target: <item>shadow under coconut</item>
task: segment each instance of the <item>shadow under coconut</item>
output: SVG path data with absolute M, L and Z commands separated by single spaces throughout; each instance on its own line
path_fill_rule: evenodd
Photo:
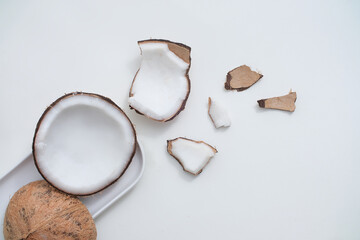
M 199 176 L 200 178 L 202 173 L 201 173 L 197 175 L 196 176 L 189 173 L 183 170 L 182 166 L 176 161 L 178 160 L 173 159 L 174 165 L 178 164 L 177 165 L 179 166 L 174 166 L 175 171 L 177 171 L 180 178 L 184 180 L 185 181 L 190 182 L 194 182 Z
M 141 65 L 141 60 L 143 59 L 139 56 L 132 58 L 129 62 L 128 60 L 127 69 L 135 74 L 132 75 L 135 76 L 136 73 L 139 69 Z M 132 78 L 131 82 L 131 84 L 133 80 Z M 130 85 L 129 88 L 130 90 Z
M 134 110 L 130 110 L 128 104 L 127 106 L 126 113 L 134 125 L 134 126 L 136 130 L 137 134 L 142 135 L 148 137 L 152 137 L 156 136 L 158 137 L 163 135 L 173 127 L 174 127 L 181 117 L 183 111 L 179 113 L 179 115 L 174 118 L 174 119 L 167 122 L 160 122 L 150 119 L 147 117 L 143 115 L 139 114 Z
M 94 220 L 95 222 L 102 221 L 99 219 L 101 219 L 105 216 L 106 218 L 107 213 L 113 211 L 114 209 L 115 208 L 123 202 L 127 200 L 134 190 L 135 189 L 132 189 L 130 190 L 113 204 L 111 205 L 98 215 Z M 89 197 L 91 197 L 90 195 Z
M 165 154 L 167 155 L 166 160 L 168 160 L 172 166 L 172 170 L 171 171 L 177 172 L 177 175 L 182 179 L 185 181 L 190 182 L 196 181 L 197 178 L 201 177 L 201 175 L 205 173 L 202 173 L 202 172 L 197 175 L 194 175 L 190 173 L 185 171 L 180 163 L 173 157 L 167 152 L 167 146 L 166 144 L 164 148 L 165 150 Z M 208 164 L 211 164 L 211 158 L 210 161 Z M 205 168 L 206 168 L 205 166 L 204 170 L 205 172 Z

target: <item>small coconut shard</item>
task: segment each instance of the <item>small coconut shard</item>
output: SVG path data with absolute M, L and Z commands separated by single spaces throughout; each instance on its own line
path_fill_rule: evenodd
M 84 196 L 99 192 L 113 183 L 124 174 L 134 156 L 136 147 L 136 135 L 135 130 L 131 122 L 124 112 L 110 99 L 97 94 L 76 92 L 64 96 L 58 99 L 47 108 L 38 122 L 33 141 L 33 154 L 36 167 L 45 180 L 58 189 L 68 194 Z
M 196 175 L 200 174 L 205 167 L 209 162 L 212 157 L 217 153 L 216 149 L 210 145 L 202 141 L 197 141 L 185 138 L 180 137 L 175 139 L 169 140 L 167 142 L 167 149 L 168 153 L 178 161 L 186 172 Z
M 173 42 L 166 40 L 146 40 L 138 42 L 141 51 L 142 59 L 141 65 L 134 78 L 130 89 L 128 102 L 131 108 L 136 110 L 136 112 L 156 121 L 165 122 L 173 119 L 184 109 L 190 92 L 190 80 L 188 75 L 191 63 L 191 58 L 190 56 L 191 48 L 183 44 Z
M 236 68 L 227 73 L 227 78 L 225 84 L 225 89 L 229 90 L 233 90 L 242 91 L 247 89 L 250 87 L 263 77 L 263 75 L 257 72 L 251 70 L 251 68 L 245 65 Z
M 61 192 L 49 185 L 45 180 L 30 183 L 19 189 L 10 200 L 5 215 L 3 226 L 3 231 L 5 240 L 18 240 L 22 239 L 33 240 L 43 239 L 62 240 L 95 240 L 97 237 L 96 227 L 91 215 L 85 205 L 77 198 Z
M 216 128 L 224 127 L 228 127 L 231 125 L 231 121 L 227 111 L 220 105 L 216 102 L 214 102 L 209 96 L 208 101 L 208 113 L 211 120 Z
M 294 92 L 290 91 L 289 94 L 283 96 L 270 98 L 266 99 L 262 99 L 257 101 L 259 105 L 259 107 L 263 108 L 274 109 L 282 110 L 292 112 L 294 112 L 296 107 L 295 104 L 297 97 L 297 96 L 296 92 Z

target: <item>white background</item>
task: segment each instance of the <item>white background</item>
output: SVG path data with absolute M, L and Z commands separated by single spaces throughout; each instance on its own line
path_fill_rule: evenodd
M 96 221 L 99 239 L 204 239 L 305 240 L 360 240 L 360 112 L 359 103 L 360 81 L 360 2 L 355 0 L 321 1 L 173 1 L 28 1 L 0 0 L 0 176 L 4 174 L 30 153 L 33 134 L 38 119 L 48 105 L 63 94 L 73 91 L 95 92 L 110 97 L 126 111 L 135 125 L 144 146 L 147 163 L 144 175 L 137 187 L 100 216 Z M 163 38 L 184 43 L 192 47 L 191 93 L 185 109 L 176 119 L 168 123 L 157 123 L 135 113 L 127 107 L 127 96 L 132 79 L 139 66 L 140 58 L 137 41 L 148 38 Z M 166 140 L 179 136 L 203 140 L 215 146 L 219 152 L 199 176 L 194 177 L 184 172 L 176 161 L 166 153 Z M 242 93 L 225 91 L 223 86 L 227 71 L 246 63 L 265 75 L 257 84 Z M 295 113 L 259 109 L 256 100 L 286 94 L 291 88 L 299 94 Z M 207 100 L 209 96 L 226 106 L 232 118 L 232 127 L 224 130 L 215 130 L 207 114 Z

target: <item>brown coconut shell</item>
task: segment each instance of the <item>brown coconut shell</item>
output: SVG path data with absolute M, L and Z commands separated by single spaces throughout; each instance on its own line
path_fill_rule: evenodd
M 173 53 L 184 61 L 190 65 L 187 69 L 185 76 L 187 80 L 188 84 L 188 91 L 186 96 L 182 104 L 179 108 L 177 112 L 170 117 L 166 119 L 162 119 L 162 120 L 155 119 L 130 106 L 130 108 L 135 110 L 138 114 L 143 115 L 150 119 L 161 122 L 166 122 L 174 119 L 179 113 L 185 109 L 186 103 L 190 94 L 191 84 L 189 76 L 189 72 L 191 65 L 191 48 L 188 46 L 184 44 L 167 40 L 161 39 L 147 39 L 149 40 L 144 40 L 138 41 L 138 45 L 146 43 L 166 43 L 168 46 L 169 50 L 173 52 Z M 138 69 L 133 79 L 130 89 L 129 93 L 129 97 L 133 96 L 132 90 L 137 74 L 138 73 L 140 69 Z
M 296 99 L 297 101 L 297 96 L 296 92 L 292 92 L 290 89 L 290 91 L 287 95 L 265 99 L 258 100 L 259 107 L 264 108 L 272 109 L 276 109 L 285 111 L 294 112 L 296 107 L 295 105 Z
M 29 240 L 49 239 L 54 240 L 95 240 L 97 237 L 96 227 L 91 215 L 85 205 L 77 198 L 61 192 L 54 188 L 45 181 L 41 180 L 30 183 L 24 186 L 17 191 L 11 199 L 6 210 L 3 228 L 5 240 L 20 240 L 24 239 Z
M 263 77 L 263 75 L 257 72 L 251 70 L 251 68 L 245 65 L 242 65 L 228 72 L 226 79 L 226 81 L 224 85 L 225 89 L 229 90 L 233 90 L 242 91 L 247 89 L 253 85 Z
M 56 100 L 48 107 L 46 109 L 40 118 L 36 126 L 36 127 L 33 139 L 32 150 L 33 157 L 35 165 L 41 176 L 50 184 L 55 188 L 59 189 L 58 190 L 71 195 L 75 195 L 74 193 L 69 193 L 55 186 L 52 182 L 48 180 L 37 163 L 37 159 L 35 146 L 37 134 L 39 130 L 41 124 L 47 113 L 57 104 L 63 100 L 67 98 L 69 98 L 76 95 L 87 95 L 101 99 L 109 103 L 115 107 L 117 109 L 127 118 L 131 125 L 135 138 L 135 142 L 131 156 L 126 166 L 123 171 L 119 176 L 119 177 L 112 182 L 106 186 L 96 191 L 85 194 L 76 194 L 76 197 L 77 196 L 88 196 L 99 192 L 105 189 L 116 182 L 126 171 L 128 168 L 135 154 L 137 141 L 137 137 L 136 132 L 134 126 L 131 121 L 122 109 L 111 100 L 111 99 L 101 95 L 93 93 L 81 92 L 73 92 L 64 95 Z

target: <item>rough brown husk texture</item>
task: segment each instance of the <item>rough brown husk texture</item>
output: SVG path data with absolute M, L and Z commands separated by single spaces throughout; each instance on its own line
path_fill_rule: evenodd
M 77 95 L 86 95 L 101 99 L 107 102 L 112 105 L 117 109 L 127 118 L 131 125 L 135 138 L 135 143 L 133 148 L 133 152 L 125 168 L 118 178 L 103 188 L 98 190 L 94 192 L 91 192 L 87 194 L 81 194 L 68 193 L 58 188 L 57 189 L 64 192 L 65 193 L 77 196 L 86 196 L 94 194 L 100 192 L 114 183 L 124 174 L 132 161 L 133 158 L 135 154 L 136 150 L 137 137 L 135 129 L 131 121 L 122 109 L 114 103 L 111 99 L 98 94 L 93 93 L 81 92 L 73 92 L 64 95 L 53 102 L 44 112 L 40 118 L 37 124 L 33 138 L 32 151 L 33 156 L 35 165 L 41 176 L 50 184 L 54 187 L 56 188 L 53 183 L 47 180 L 46 176 L 43 173 L 40 167 L 38 166 L 37 161 L 37 156 L 35 146 L 37 134 L 39 130 L 41 124 L 46 115 L 55 105 L 59 103 L 64 99 Z
M 229 90 L 233 90 L 242 91 L 247 89 L 250 87 L 263 77 L 263 75 L 257 72 L 251 70 L 250 67 L 246 66 L 247 65 L 243 65 L 241 66 L 236 68 L 227 73 L 227 78 L 225 84 L 225 89 Z
M 185 77 L 186 77 L 188 84 L 188 91 L 186 96 L 182 104 L 179 108 L 177 112 L 169 118 L 160 120 L 151 118 L 151 117 L 135 109 L 130 106 L 130 108 L 135 110 L 137 114 L 143 115 L 149 118 L 150 119 L 161 122 L 166 122 L 171 120 L 175 118 L 179 113 L 185 109 L 185 106 L 190 93 L 191 85 L 190 79 L 189 76 L 189 72 L 191 65 L 191 48 L 188 46 L 184 44 L 167 40 L 161 39 L 147 39 L 149 40 L 144 40 L 138 41 L 138 44 L 155 43 L 165 43 L 167 44 L 170 51 L 171 51 L 180 58 L 184 61 L 189 64 Z M 129 97 L 133 96 L 132 90 L 134 82 L 136 79 L 137 74 L 140 69 L 139 68 L 135 75 L 129 92 Z M 153 93 L 156 94 L 158 93 Z
M 181 161 L 180 159 L 179 159 L 173 154 L 172 149 L 172 143 L 180 139 L 181 139 L 194 142 L 200 144 L 205 144 L 209 146 L 214 152 L 215 153 L 219 152 L 217 150 L 217 149 L 207 143 L 203 141 L 198 141 L 182 137 L 179 137 L 174 139 L 168 140 L 167 141 L 167 150 L 170 155 L 177 160 L 182 167 L 184 171 L 196 176 L 196 175 L 200 174 L 210 161 L 211 157 L 208 161 L 204 166 L 204 167 L 197 172 L 195 173 L 187 170 L 184 165 Z
M 40 239 L 63 240 L 95 240 L 97 237 L 96 227 L 91 215 L 84 204 L 77 198 L 66 194 L 59 191 L 54 188 L 45 181 L 42 180 L 30 183 L 18 190 L 11 199 L 6 211 L 3 227 L 5 240 L 33 240 Z
M 289 94 L 283 96 L 270 98 L 266 99 L 262 99 L 257 101 L 259 105 L 259 107 L 263 108 L 274 109 L 282 110 L 292 112 L 294 112 L 296 107 L 295 104 L 297 97 L 297 96 L 296 92 L 294 92 L 290 91 Z

